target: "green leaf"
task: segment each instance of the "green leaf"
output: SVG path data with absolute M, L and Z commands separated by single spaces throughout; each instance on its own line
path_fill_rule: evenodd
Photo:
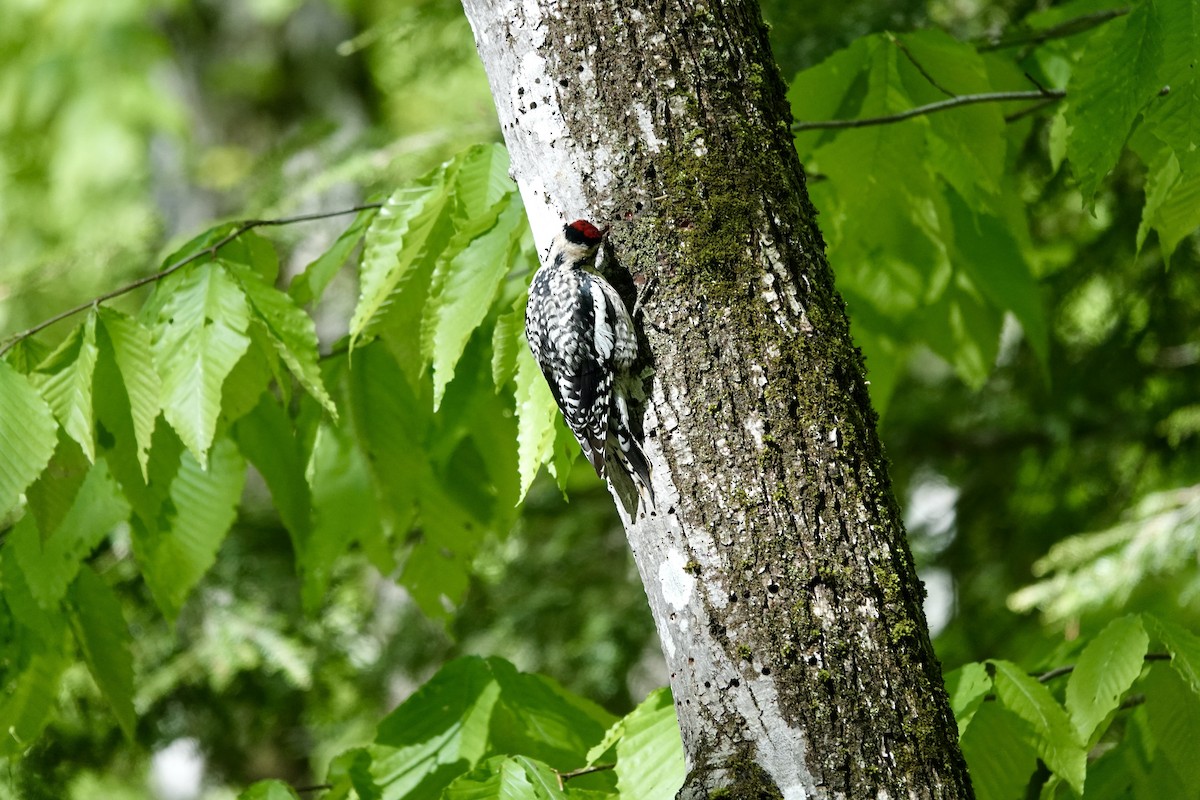
M 249 313 L 244 296 L 225 271 L 211 263 L 192 270 L 164 304 L 155 327 L 154 360 L 162 380 L 164 416 L 199 462 L 203 463 L 212 443 L 221 406 L 221 389 L 226 378 L 251 344 L 246 332 L 249 325 Z
M 238 796 L 238 800 L 300 800 L 297 794 L 290 785 L 278 780 L 271 779 L 255 782 Z
M 482 219 L 495 221 L 481 232 L 469 229 L 457 236 L 447 248 L 454 255 L 440 260 L 433 274 L 423 327 L 423 352 L 433 365 L 434 409 L 440 405 L 446 386 L 454 377 L 455 367 L 471 335 L 483 321 L 499 291 L 501 283 L 508 272 L 522 231 L 524 209 L 513 194 L 502 195 L 496 207 Z
M 958 727 L 960 742 L 972 719 L 993 686 L 984 663 L 971 662 L 945 675 L 946 687 L 950 702 Z
M 954 248 L 958 255 L 956 262 L 964 268 L 973 283 L 996 309 L 1011 311 L 1021 325 L 1029 344 L 1043 365 L 1049 364 L 1049 333 L 1040 289 L 1011 230 L 1005 221 L 989 214 L 974 214 L 956 193 L 948 192 L 947 200 L 953 222 Z
M 1138 115 L 1155 97 L 1162 86 L 1157 77 L 1163 58 L 1163 33 L 1158 1 L 1146 0 L 1136 4 L 1129 15 L 1108 23 L 1090 37 L 1084 54 L 1074 69 L 1068 90 L 1066 118 L 1071 129 L 1067 153 L 1087 204 L 1091 203 L 1100 182 L 1115 164 Z
M 481 144 L 471 146 L 456 156 L 455 163 L 453 196 L 461 217 L 467 220 L 483 216 L 497 205 L 503 198 L 517 193 L 517 186 L 509 176 L 510 162 L 507 149 L 499 144 Z
M 137 459 L 142 471 L 143 480 L 148 480 L 149 451 L 156 421 L 160 410 L 161 381 L 153 365 L 151 333 L 136 320 L 110 308 L 102 307 L 98 313 L 102 325 L 99 339 L 102 352 L 110 352 L 120 373 L 128 398 L 136 445 Z
M 1137 247 L 1141 249 L 1152 227 L 1157 232 L 1164 259 L 1169 262 L 1178 245 L 1200 225 L 1200 158 L 1193 156 L 1191 166 L 1183 168 L 1176 153 L 1167 148 L 1161 148 L 1150 165 L 1146 186 L 1146 201 L 1137 233 Z
M 540 368 L 527 347 L 520 347 L 517 354 L 516 385 L 515 403 L 518 420 L 518 469 L 521 479 L 519 498 L 524 497 L 542 465 L 548 462 L 553 454 L 555 435 L 555 421 L 558 409 L 550 389 L 544 378 Z
M 493 329 L 492 342 L 492 358 L 491 363 L 493 383 L 498 394 L 514 376 L 517 368 L 517 356 L 519 348 L 524 346 L 524 312 L 527 296 L 523 294 L 509 311 L 500 315 Z
M 303 555 L 309 549 L 312 533 L 312 510 L 310 489 L 305 477 L 306 461 L 300 444 L 295 437 L 293 423 L 286 412 L 270 394 L 263 394 L 255 410 L 238 420 L 234 427 L 234 436 L 244 457 L 257 468 L 270 490 L 274 506 L 291 538 L 298 564 L 304 563 Z
M 987 662 L 994 667 L 996 695 L 1003 705 L 1031 726 L 1034 736 L 1033 744 L 1040 756 L 1050 769 L 1069 783 L 1077 794 L 1082 794 L 1086 768 L 1086 751 L 1062 706 L 1058 704 L 1045 686 L 1010 662 L 997 660 Z
M 0 757 L 10 757 L 21 753 L 31 746 L 44 728 L 55 706 L 58 695 L 60 677 L 69 663 L 60 649 L 43 649 L 33 653 L 17 674 L 9 678 L 0 697 L 0 729 L 5 733 L 0 739 Z
M 1119 706 L 1122 698 L 1141 673 L 1149 639 L 1138 616 L 1128 615 L 1110 622 L 1085 648 L 1069 678 L 1066 689 L 1065 705 L 1081 741 L 1085 743 L 1092 743 L 1102 724 Z
M 133 703 L 134 677 L 132 657 L 130 651 L 131 638 L 118 599 L 109 586 L 89 567 L 84 567 L 72 585 L 68 597 L 71 624 L 77 641 L 95 681 L 110 704 L 124 733 L 130 740 L 134 738 L 136 719 Z
M 1177 672 L 1155 664 L 1143 684 L 1146 700 L 1146 712 L 1150 728 L 1156 741 L 1157 758 L 1166 757 L 1185 785 L 1193 788 L 1200 784 L 1200 759 L 1196 759 L 1196 744 L 1200 739 L 1200 699 Z
M 586 748 L 599 739 L 612 718 L 583 699 L 574 697 L 544 677 L 519 673 L 504 660 L 469 657 L 451 662 L 380 723 L 372 758 L 372 772 L 385 797 L 437 798 L 445 787 L 489 756 L 518 753 L 567 769 L 583 766 Z
M 56 448 L 56 426 L 50 408 L 25 377 L 17 372 L 5 362 L 0 361 L 0 407 L 5 411 L 0 416 L 0 442 L 4 443 L 0 450 L 0 517 L 7 515 L 16 505 L 21 494 L 47 465 Z
M 1149 618 L 1154 632 L 1163 642 L 1172 657 L 1171 664 L 1174 669 L 1187 683 L 1199 699 L 1200 697 L 1200 637 L 1188 630 L 1161 618 Z
M 115 525 L 128 517 L 130 509 L 109 471 L 107 463 L 101 459 L 92 467 L 79 490 L 69 511 L 52 534 L 44 538 L 39 535 L 32 517 L 25 517 L 12 531 L 10 542 L 33 596 L 44 609 L 53 609 L 63 597 L 78 571 L 81 563 L 110 532 Z
M 350 333 L 352 346 L 392 302 L 396 293 L 402 291 L 414 267 L 422 256 L 430 239 L 449 202 L 447 179 L 448 165 L 443 165 L 418 181 L 415 186 L 399 189 L 387 200 L 367 230 L 360 276 L 360 296 L 350 323 Z
M 36 519 L 39 532 L 43 538 L 48 537 L 57 530 L 74 503 L 77 495 L 92 467 L 78 443 L 69 437 L 60 429 L 58 433 L 58 446 L 53 457 L 43 472 L 26 491 L 26 505 Z
M 558 778 L 554 771 L 545 764 L 523 756 L 497 756 L 484 762 L 468 773 L 460 777 L 447 787 L 442 796 L 443 800 L 565 800 L 572 796 L 558 786 Z
M 96 315 L 94 310 L 30 376 L 32 382 L 38 387 L 62 427 L 82 448 L 89 461 L 95 461 L 95 431 L 92 402 L 92 383 L 98 352 L 96 341 Z
M 1030 777 L 1037 765 L 1037 752 L 1027 743 L 1031 734 L 1026 723 L 1011 712 L 995 703 L 986 703 L 979 707 L 972 723 L 963 734 L 961 742 L 977 800 L 1012 800 L 1023 796 Z
M 167 618 L 173 622 L 190 591 L 214 562 L 217 551 L 234 521 L 245 477 L 245 464 L 233 443 L 227 439 L 218 439 L 213 446 L 206 471 L 189 451 L 182 454 L 178 470 L 170 486 L 170 506 L 166 521 L 166 530 L 153 532 L 134 530 L 134 551 L 141 565 L 144 577 L 157 603 Z
M 686 774 L 685 759 L 675 710 L 669 689 L 664 688 L 653 691 L 644 701 L 617 724 L 621 732 L 615 743 L 617 760 L 615 769 L 620 796 L 640 798 L 644 800 L 672 800 L 682 785 Z M 589 763 L 604 752 L 598 747 L 589 752 Z
M 382 539 L 380 508 L 372 488 L 364 456 L 344 430 L 323 425 L 318 429 L 308 468 L 310 479 L 313 513 L 313 532 L 304 549 L 297 551 L 297 565 L 303 580 L 302 596 L 305 608 L 311 612 L 317 609 L 329 583 L 335 559 L 347 550 L 354 540 L 368 542 Z
M 269 285 L 253 270 L 239 264 L 225 263 L 225 268 L 229 270 L 240 286 L 254 311 L 254 320 L 264 328 L 282 359 L 299 382 L 336 420 L 337 410 L 323 383 L 318 363 L 318 341 L 313 320 L 286 294 Z
M 323 295 L 325 289 L 357 246 L 380 209 L 368 208 L 359 212 L 352 223 L 339 237 L 330 248 L 305 268 L 304 272 L 293 280 L 289 287 L 289 294 L 297 305 L 304 306 Z

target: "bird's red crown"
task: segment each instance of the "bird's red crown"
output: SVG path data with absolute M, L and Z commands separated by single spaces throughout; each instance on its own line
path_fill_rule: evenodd
M 597 245 L 603 238 L 603 232 L 591 223 L 585 220 L 577 220 L 565 226 L 565 233 L 569 241 L 575 244 L 584 245 Z

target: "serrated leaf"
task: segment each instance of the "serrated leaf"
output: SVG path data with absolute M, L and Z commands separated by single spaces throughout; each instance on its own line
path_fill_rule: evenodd
M 1200 697 L 1200 637 L 1172 622 L 1158 618 L 1149 618 L 1154 632 L 1163 642 L 1172 657 L 1171 662 L 1172 667 L 1187 683 L 1199 699 Z
M 983 663 L 973 661 L 945 675 L 946 687 L 951 707 L 957 723 L 960 742 L 972 719 L 992 687 L 992 681 Z
M 1077 794 L 1082 794 L 1086 768 L 1086 751 L 1070 719 L 1045 686 L 1010 662 L 993 659 L 989 663 L 994 667 L 996 695 L 1003 705 L 1031 726 L 1034 736 L 1033 746 L 1050 769 L 1069 783 Z
M 504 195 L 483 219 L 495 221 L 480 233 L 470 229 L 456 237 L 446 249 L 454 254 L 439 261 L 434 270 L 422 328 L 422 353 L 433 365 L 434 409 L 438 408 L 447 385 L 454 376 L 456 365 L 470 337 L 483 321 L 499 291 L 501 283 L 508 272 L 524 219 L 524 209 L 513 194 Z
M 217 551 L 234 521 L 245 477 L 245 464 L 235 445 L 228 439 L 219 439 L 213 446 L 206 471 L 189 451 L 183 453 L 170 488 L 171 505 L 165 530 L 151 532 L 134 530 L 134 551 L 142 567 L 143 575 L 158 605 L 168 619 L 173 621 L 191 590 L 214 562 Z
M 235 282 L 218 265 L 206 264 L 192 270 L 166 301 L 158 317 L 153 348 L 155 364 L 162 379 L 162 402 L 164 416 L 199 462 L 203 463 L 212 443 L 221 406 L 222 384 L 251 343 L 246 331 L 249 325 L 249 312 L 245 298 Z
M 1028 725 L 1011 712 L 995 703 L 986 703 L 979 708 L 972 723 L 962 737 L 961 746 L 969 768 L 972 784 L 977 800 L 1010 800 L 1021 797 L 1037 764 L 1037 753 L 1026 741 L 1029 737 Z
M 530 352 L 528 346 L 523 346 L 518 349 L 515 380 L 516 386 L 515 402 L 518 421 L 518 471 L 521 479 L 519 497 L 523 499 L 542 465 L 548 462 L 553 454 L 555 435 L 554 421 L 558 412 L 557 405 L 540 368 Z
M 101 459 L 92 467 L 79 490 L 70 509 L 54 532 L 45 538 L 40 537 L 32 517 L 26 517 L 13 529 L 10 542 L 33 596 L 44 609 L 55 609 L 74 579 L 82 562 L 109 533 L 115 525 L 128 517 L 130 509 L 109 471 L 107 463 Z
M 95 428 L 93 416 L 92 384 L 98 351 L 96 340 L 96 315 L 94 310 L 30 376 L 31 381 L 38 387 L 62 428 L 79 444 L 90 462 L 95 460 Z
M 1138 616 L 1128 615 L 1112 621 L 1085 648 L 1068 680 L 1065 697 L 1065 705 L 1081 741 L 1087 743 L 1093 742 L 1102 722 L 1119 707 L 1122 698 L 1141 673 L 1149 639 Z
M 366 231 L 378 212 L 378 208 L 368 208 L 360 211 L 351 224 L 338 238 L 331 247 L 307 266 L 303 272 L 293 280 L 289 287 L 288 293 L 298 305 L 303 306 L 322 296 L 325 289 L 363 238 Z
M 525 347 L 523 335 L 526 296 L 522 295 L 510 311 L 500 315 L 493 329 L 491 366 L 493 383 L 498 394 L 516 373 L 519 348 Z
M 270 779 L 256 782 L 238 795 L 238 800 L 301 800 L 291 786 L 279 780 Z
M 79 573 L 71 587 L 68 597 L 71 625 L 85 660 L 94 679 L 111 706 L 122 730 L 131 741 L 134 737 L 136 718 L 133 703 L 134 673 L 130 646 L 131 638 L 119 601 L 109 586 L 89 567 L 85 567 Z
M 318 362 L 318 341 L 314 321 L 288 295 L 270 286 L 254 271 L 240 264 L 226 263 L 226 267 L 237 281 L 254 311 L 254 320 L 263 326 L 280 356 L 301 385 L 337 420 L 337 410 L 323 383 Z
M 447 185 L 447 164 L 424 177 L 414 186 L 401 189 L 388 198 L 367 230 L 360 274 L 360 295 L 349 328 L 352 346 L 392 301 L 394 294 L 402 288 L 410 272 L 425 250 L 427 242 L 447 208 L 450 196 Z
M 454 183 L 453 195 L 461 217 L 468 220 L 482 216 L 492 209 L 506 197 L 516 193 L 518 187 L 509 176 L 510 163 L 507 149 L 499 144 L 482 144 L 469 147 L 455 158 Z
M 136 446 L 137 459 L 142 471 L 143 480 L 148 480 L 149 451 L 155 425 L 160 409 L 161 382 L 153 363 L 152 338 L 150 332 L 135 319 L 109 308 L 101 308 L 99 313 L 102 329 L 100 340 L 102 348 L 111 348 L 112 356 L 121 376 L 128 399 Z
M 1136 4 L 1129 15 L 1109 22 L 1090 37 L 1083 55 L 1073 71 L 1068 89 L 1066 119 L 1070 128 L 1067 155 L 1087 203 L 1091 203 L 1101 180 L 1115 165 L 1138 114 L 1157 94 L 1162 85 L 1155 80 L 1163 58 L 1163 29 L 1156 2 L 1148 1 Z
M 664 688 L 653 691 L 643 702 L 621 721 L 623 733 L 616 743 L 617 760 L 615 769 L 620 796 L 640 798 L 644 800 L 673 800 L 683 783 L 686 773 L 685 757 L 673 702 L 669 690 Z

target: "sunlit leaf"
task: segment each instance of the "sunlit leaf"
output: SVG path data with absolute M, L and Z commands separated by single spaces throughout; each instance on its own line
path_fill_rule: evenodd
M 559 788 L 557 776 L 547 764 L 522 756 L 497 756 L 484 762 L 470 772 L 456 779 L 443 793 L 443 800 L 567 800 L 578 795 Z
M 0 728 L 5 734 L 0 740 L 0 756 L 12 756 L 22 752 L 32 745 L 45 726 L 54 707 L 58 691 L 59 679 L 69 662 L 60 650 L 45 649 L 34 653 L 20 671 L 10 679 L 0 700 Z
M 521 347 L 517 353 L 516 386 L 516 411 L 518 418 L 518 468 L 521 482 L 519 496 L 523 498 L 541 466 L 552 458 L 555 436 L 554 423 L 558 409 L 550 389 L 544 378 L 540 368 L 527 347 Z
M 973 661 L 945 675 L 946 687 L 952 709 L 957 723 L 960 741 L 969 726 L 973 717 L 985 699 L 992 686 L 992 681 L 983 663 Z
M 299 796 L 290 785 L 278 780 L 271 779 L 259 781 L 253 784 L 238 796 L 238 800 L 299 800 Z
M 1009 711 L 995 703 L 985 703 L 979 707 L 972 723 L 963 734 L 961 744 L 968 766 L 975 795 L 980 800 L 1011 800 L 1021 797 L 1037 764 L 1037 752 L 1028 742 L 1031 736 L 1028 724 Z
M 254 314 L 254 321 L 263 326 L 284 362 L 303 387 L 337 420 L 337 411 L 323 383 L 318 363 L 318 343 L 314 321 L 288 295 L 270 286 L 254 271 L 242 265 L 227 262 L 226 267 L 237 281 L 249 302 Z
M 1091 743 L 1102 722 L 1119 707 L 1121 700 L 1141 672 L 1149 639 L 1138 616 L 1128 615 L 1112 621 L 1085 648 L 1069 678 L 1066 689 L 1065 705 L 1082 742 Z
M 434 272 L 423 327 L 423 348 L 433 367 L 434 402 L 435 410 L 440 403 L 446 386 L 455 374 L 455 366 L 473 332 L 483 321 L 499 290 L 501 282 L 508 271 L 524 222 L 524 209 L 514 193 L 502 196 L 497 206 L 484 220 L 495 219 L 488 228 L 467 240 L 453 256 L 440 261 Z M 476 232 L 469 229 L 459 236 L 465 238 Z
M 518 348 L 525 346 L 523 338 L 525 297 L 523 295 L 510 311 L 500 315 L 493 329 L 492 344 L 492 374 L 495 390 L 498 394 L 508 382 L 514 377 L 517 367 Z
M 664 688 L 654 691 L 636 708 L 612 727 L 602 742 L 591 749 L 588 754 L 589 763 L 597 763 L 615 746 L 617 781 L 621 796 L 644 798 L 648 800 L 671 800 L 682 785 L 686 774 L 685 759 L 675 710 L 670 691 Z
M 95 460 L 95 429 L 92 404 L 92 385 L 98 350 L 96 342 L 96 315 L 93 311 L 30 376 L 31 381 L 39 388 L 63 429 L 79 444 L 90 462 Z
M 8 513 L 16 504 L 20 495 L 47 465 L 56 448 L 56 426 L 50 408 L 25 377 L 17 373 L 6 363 L 0 360 L 0 407 L 5 410 L 0 416 L 0 454 L 0 516 Z
M 99 312 L 102 329 L 100 340 L 102 350 L 109 347 L 127 392 L 135 439 L 137 459 L 142 471 L 143 479 L 148 479 L 147 467 L 151 442 L 156 419 L 160 410 L 161 381 L 153 365 L 151 333 L 137 321 L 115 310 L 102 307 Z
M 1077 793 L 1082 793 L 1086 768 L 1086 751 L 1070 719 L 1045 686 L 1010 662 L 993 660 L 988 663 L 994 667 L 996 695 L 1005 707 L 1030 725 L 1034 734 L 1032 744 L 1050 769 L 1069 783 Z
M 154 360 L 162 380 L 164 416 L 199 462 L 204 462 L 213 439 L 220 410 L 222 384 L 251 343 L 246 331 L 249 324 L 249 313 L 244 296 L 234 281 L 218 266 L 207 264 L 192 270 L 164 304 L 155 326 Z
M 1200 740 L 1200 699 L 1178 673 L 1160 664 L 1152 667 L 1143 685 L 1146 699 L 1146 711 L 1150 727 L 1156 741 L 1156 756 L 1168 760 L 1185 785 L 1195 788 L 1200 780 L 1200 761 L 1195 757 L 1196 742 Z
M 1157 637 L 1161 639 L 1172 657 L 1171 666 L 1186 682 L 1200 699 L 1200 636 L 1168 620 L 1155 617 L 1150 625 Z

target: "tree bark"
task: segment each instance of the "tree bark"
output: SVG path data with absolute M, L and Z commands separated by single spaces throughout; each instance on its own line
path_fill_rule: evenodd
M 789 130 L 790 112 L 758 9 L 750 0 L 580 0 L 464 0 L 535 236 L 543 251 L 564 220 L 583 218 L 613 225 L 609 249 L 630 297 L 637 291 L 647 374 L 643 421 L 658 501 L 655 511 L 633 510 L 627 492 L 614 488 L 667 658 L 689 769 L 680 798 L 971 797 L 971 787 L 922 612 L 923 592 L 908 549 L 866 389 L 860 352 L 853 346 Z

